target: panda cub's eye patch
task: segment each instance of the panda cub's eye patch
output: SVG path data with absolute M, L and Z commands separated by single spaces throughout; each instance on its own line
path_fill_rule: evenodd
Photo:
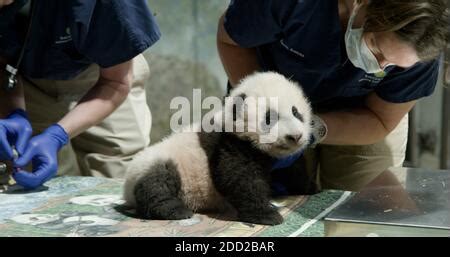
M 294 105 L 292 108 L 292 112 L 293 116 L 300 120 L 301 122 L 305 122 L 304 121 L 303 115 L 299 113 L 297 108 Z
M 247 96 L 245 95 L 247 94 L 241 94 L 238 96 L 233 98 L 233 121 L 236 121 L 240 113 L 241 112 L 244 105 L 244 102 Z
M 278 113 L 276 111 L 272 110 L 268 110 L 266 113 L 266 123 L 267 125 L 272 124 L 274 124 L 278 121 L 279 117 Z
M 273 110 L 268 110 L 265 115 L 265 119 L 260 123 L 262 123 L 261 126 L 263 130 L 263 131 L 267 131 L 277 123 L 279 119 L 279 113 Z

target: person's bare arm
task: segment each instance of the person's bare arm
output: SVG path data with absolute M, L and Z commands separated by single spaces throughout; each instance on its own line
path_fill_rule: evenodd
M 99 81 L 97 83 L 80 101 L 77 106 L 66 115 L 58 124 L 62 126 L 72 139 L 87 129 L 97 124 L 107 117 L 123 103 L 129 94 L 133 79 L 133 65 L 132 60 L 109 68 L 101 69 Z
M 219 21 L 218 27 L 217 38 L 217 46 L 220 57 L 226 73 L 228 77 L 230 84 L 233 86 L 239 83 L 239 81 L 248 75 L 260 70 L 260 66 L 257 60 L 256 50 L 251 48 L 245 48 L 241 47 L 235 42 L 231 38 L 224 28 L 224 15 L 222 15 Z
M 13 3 L 15 1 L 13 0 L 0 0 L 0 9 L 7 5 L 9 5 Z
M 14 110 L 19 108 L 21 109 L 25 109 L 25 103 L 23 91 L 23 87 L 20 79 L 16 86 L 13 90 L 8 92 L 4 89 L 4 85 L 6 77 L 5 68 L 7 63 L 6 58 L 0 57 L 0 119 L 4 118 Z
M 337 145 L 366 145 L 376 143 L 384 139 L 388 134 L 394 130 L 404 116 L 412 109 L 416 102 L 414 101 L 399 104 L 387 102 L 376 95 L 376 93 L 372 93 L 367 97 L 366 104 L 367 108 L 356 109 L 346 112 L 332 112 L 318 115 L 326 122 L 328 129 L 328 134 L 322 144 Z

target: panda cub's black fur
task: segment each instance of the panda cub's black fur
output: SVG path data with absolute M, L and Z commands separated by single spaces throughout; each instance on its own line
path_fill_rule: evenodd
M 212 179 L 218 191 L 225 196 L 229 203 L 237 210 L 239 220 L 251 223 L 264 224 L 272 225 L 282 223 L 283 219 L 274 206 L 270 205 L 271 189 L 270 185 L 271 179 L 270 172 L 273 162 L 273 158 L 254 148 L 250 142 L 241 140 L 232 134 L 224 133 L 220 138 L 218 145 L 210 160 L 210 166 Z
M 314 188 L 308 188 L 309 184 L 307 177 L 300 169 L 303 164 L 300 160 L 291 167 L 277 171 L 281 176 L 273 176 L 271 169 L 276 158 L 284 157 L 304 149 L 309 138 L 310 107 L 299 86 L 276 73 L 257 73 L 246 78 L 231 94 L 236 96 L 275 97 L 283 98 L 276 111 L 267 109 L 267 112 L 274 111 L 279 117 L 277 122 L 280 128 L 276 133 L 279 138 L 275 143 L 266 145 L 258 142 L 257 138 L 262 132 L 251 133 L 219 132 L 210 133 L 202 132 L 175 133 L 160 143 L 150 147 L 137 156 L 129 168 L 125 185 L 124 196 L 127 203 L 136 209 L 138 216 L 150 219 L 188 219 L 196 212 L 220 210 L 222 206 L 231 205 L 237 212 L 239 221 L 260 224 L 274 225 L 282 223 L 283 219 L 276 209 L 270 202 L 272 194 L 271 184 L 273 179 L 283 180 L 291 193 L 301 194 L 314 192 Z M 235 106 L 232 112 L 236 112 Z

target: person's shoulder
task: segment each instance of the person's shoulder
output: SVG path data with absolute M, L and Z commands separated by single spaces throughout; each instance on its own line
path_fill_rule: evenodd
M 135 12 L 136 15 L 146 13 L 140 10 L 149 8 L 149 4 L 144 0 L 120 1 L 93 1 L 75 0 L 72 1 L 67 1 L 66 5 L 69 9 L 78 14 L 97 13 L 102 13 L 109 14 L 113 15 L 114 13 L 125 14 L 129 13 L 131 11 Z
M 290 10 L 290 14 L 289 16 L 291 19 L 300 20 L 304 23 L 309 22 L 317 22 L 317 19 L 332 19 L 332 16 L 329 16 L 334 14 L 339 15 L 340 8 L 337 0 L 329 0 L 325 1 L 317 0 L 289 0 L 288 2 L 280 1 L 274 1 L 276 6 L 280 6 L 281 9 Z

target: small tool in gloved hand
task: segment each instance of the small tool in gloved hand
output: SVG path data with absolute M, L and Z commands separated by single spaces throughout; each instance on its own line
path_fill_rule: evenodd
M 0 175 L 2 175 L 6 174 L 8 169 L 6 168 L 8 168 L 6 164 L 2 162 L 0 162 Z M 15 160 L 19 157 L 18 154 L 18 153 L 14 147 L 13 148 L 13 159 Z
M 12 147 L 13 153 L 13 160 L 15 160 L 19 158 L 19 154 L 14 146 Z
M 7 170 L 7 165 L 5 164 L 0 162 L 0 175 L 6 174 Z

